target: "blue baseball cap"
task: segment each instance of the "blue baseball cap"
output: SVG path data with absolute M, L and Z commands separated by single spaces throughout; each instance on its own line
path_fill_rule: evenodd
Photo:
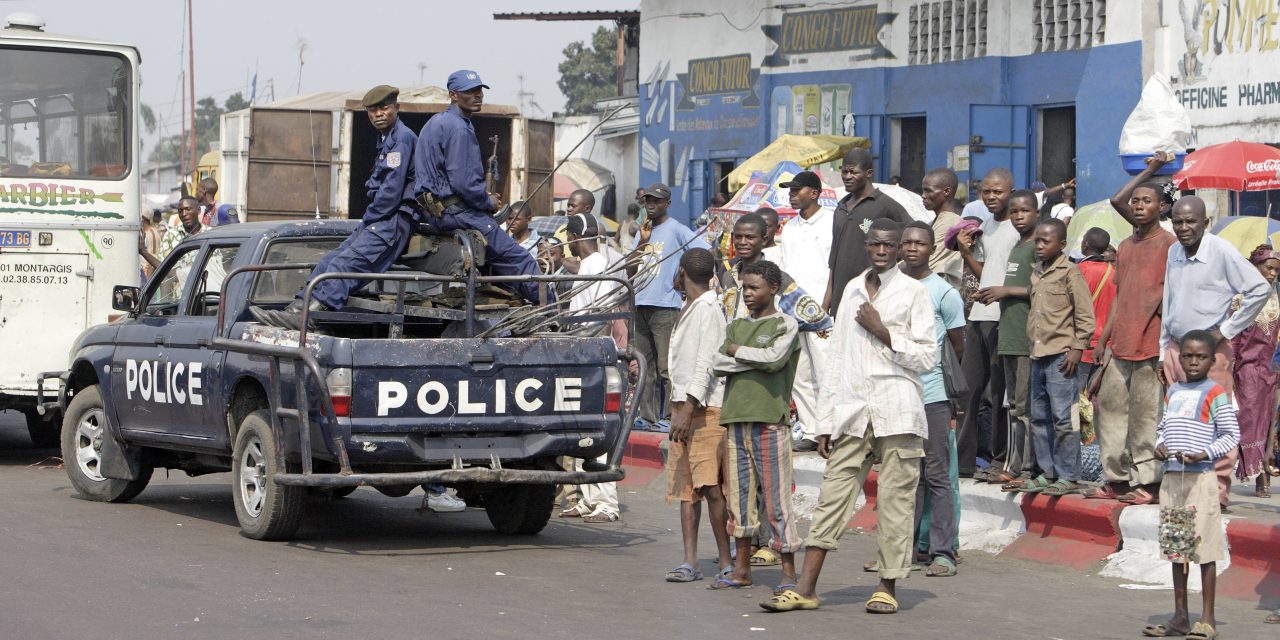
M 484 84 L 476 72 L 469 70 L 458 70 L 450 75 L 447 82 L 447 89 L 450 91 L 468 91 L 478 87 L 491 88 Z

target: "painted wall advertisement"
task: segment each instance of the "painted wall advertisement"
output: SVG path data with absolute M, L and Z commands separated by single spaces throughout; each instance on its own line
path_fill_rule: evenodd
M 1189 112 L 1195 129 L 1193 143 L 1199 146 L 1237 139 L 1280 143 L 1280 3 L 1270 0 L 1178 0 L 1166 5 L 1166 12 L 1177 11 L 1176 15 L 1165 15 L 1172 32 L 1181 31 L 1181 41 L 1172 48 L 1181 57 L 1167 62 L 1180 81 L 1175 91 L 1180 101 Z

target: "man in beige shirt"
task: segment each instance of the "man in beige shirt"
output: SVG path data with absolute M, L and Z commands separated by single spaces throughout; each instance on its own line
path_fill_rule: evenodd
M 935 217 L 931 224 L 935 238 L 934 247 L 929 259 L 929 269 L 958 290 L 962 285 L 963 260 L 958 252 L 947 249 L 944 245 L 944 239 L 948 230 L 962 219 L 956 210 L 955 195 L 958 184 L 958 178 L 954 172 L 946 168 L 932 169 L 923 179 L 921 186 L 922 201 L 926 209 L 934 213 Z

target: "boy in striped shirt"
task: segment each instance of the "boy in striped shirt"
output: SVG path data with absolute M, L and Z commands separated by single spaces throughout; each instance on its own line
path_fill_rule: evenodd
M 798 326 L 796 320 L 778 310 L 774 302 L 782 283 L 782 272 L 771 262 L 760 260 L 742 267 L 740 292 L 750 316 L 736 319 L 727 325 L 724 342 L 712 362 L 715 374 L 726 378 L 720 421 L 727 429 L 724 491 L 728 506 L 728 530 L 736 540 L 737 554 L 733 573 L 719 576 L 710 589 L 727 589 L 751 586 L 752 580 L 750 562 L 752 537 L 762 522 L 757 506 L 757 490 L 763 498 L 764 518 L 772 533 L 772 548 L 782 556 L 783 581 L 780 587 L 793 587 L 796 580 L 794 551 L 802 545 L 790 506 L 793 477 L 790 432 L 787 422 L 791 392 L 799 357 Z
M 1159 499 L 1163 507 L 1187 507 L 1194 510 L 1194 527 L 1199 543 L 1189 557 L 1171 558 L 1176 612 L 1168 623 L 1146 626 L 1143 635 L 1159 637 L 1172 635 L 1203 638 L 1217 638 L 1214 605 L 1216 578 L 1216 562 L 1226 555 L 1214 460 L 1224 457 L 1239 445 L 1239 433 L 1236 412 L 1225 389 L 1208 378 L 1217 347 L 1215 338 L 1208 331 L 1194 330 L 1185 334 L 1181 342 L 1178 359 L 1187 381 L 1173 383 L 1166 396 L 1164 414 L 1157 428 L 1155 456 L 1166 463 Z M 1202 616 L 1196 624 L 1189 627 L 1186 562 L 1200 563 L 1202 586 Z

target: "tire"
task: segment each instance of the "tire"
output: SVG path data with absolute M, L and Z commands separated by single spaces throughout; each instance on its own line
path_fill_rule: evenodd
M 556 493 L 556 487 L 552 485 L 516 485 L 484 494 L 484 504 L 487 516 L 497 532 L 507 535 L 533 535 L 539 533 L 549 521 Z
M 122 480 L 103 477 L 99 472 L 102 460 L 101 439 L 107 436 L 108 422 L 99 387 L 95 385 L 83 389 L 76 393 L 69 405 L 62 424 L 61 447 L 65 470 L 75 490 L 85 499 L 102 502 L 128 502 L 146 489 L 153 472 L 151 465 L 144 465 L 137 480 Z
M 275 457 L 276 445 L 266 409 L 260 409 L 247 415 L 240 424 L 235 440 L 232 465 L 233 499 L 237 518 L 243 535 L 255 540 L 287 540 L 293 538 L 301 523 L 307 498 L 307 487 L 279 485 L 272 480 L 275 475 L 282 472 L 297 473 L 301 465 L 296 462 L 287 463 L 285 470 L 277 469 Z
M 41 416 L 33 409 L 25 412 L 26 426 L 34 448 L 56 448 L 61 446 L 61 427 L 60 416 L 56 410 Z

